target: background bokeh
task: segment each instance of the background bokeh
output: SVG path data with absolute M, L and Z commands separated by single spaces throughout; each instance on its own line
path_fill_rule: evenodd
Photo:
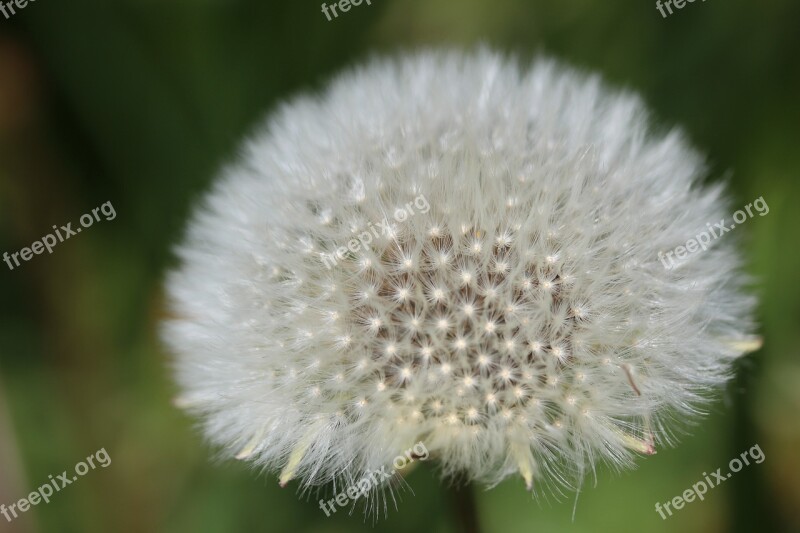
M 135 532 L 376 531 L 357 516 L 325 517 L 314 502 L 300 500 L 293 485 L 281 490 L 274 474 L 258 473 L 239 463 L 216 461 L 190 420 L 174 407 L 168 356 L 157 340 L 157 325 L 164 312 L 162 280 L 190 208 L 223 164 L 235 156 L 237 143 L 274 106 L 299 91 L 315 91 L 336 71 L 372 54 L 431 45 L 470 47 L 482 42 L 532 59 L 538 52 L 554 55 L 580 68 L 599 71 L 611 84 L 640 92 L 662 126 L 681 125 L 696 146 L 707 153 L 711 178 L 730 180 L 734 210 L 763 195 L 770 214 L 752 219 L 724 238 L 740 238 L 761 297 L 759 316 L 765 348 L 739 361 L 736 378 L 681 445 L 640 461 L 638 470 L 617 474 L 603 469 L 582 489 L 572 521 L 575 495 L 531 497 L 518 478 L 476 496 L 484 532 L 800 531 L 800 254 L 798 250 L 800 141 L 800 4 L 791 0 L 693 2 L 664 20 L 653 1 L 543 0 L 372 0 L 328 23 L 317 0 L 38 0 L 0 23 L 0 252 L 14 252 L 109 200 L 118 214 L 12 271 L 0 262 L 0 502 L 8 505 L 102 447 L 112 456 L 111 467 L 96 470 L 9 525 L 0 515 L 0 532 Z M 454 532 L 446 489 L 427 464 L 408 479 L 413 490 L 376 530 Z M 767 460 L 747 468 L 664 522 L 654 510 L 655 501 L 665 502 L 757 443 Z

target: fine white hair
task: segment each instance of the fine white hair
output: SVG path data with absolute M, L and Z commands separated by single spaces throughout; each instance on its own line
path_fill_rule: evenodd
M 575 485 L 600 462 L 627 468 L 637 454 L 653 454 L 731 375 L 731 364 L 751 340 L 754 299 L 747 295 L 733 236 L 725 236 L 668 269 L 659 257 L 726 216 L 726 203 L 721 185 L 703 186 L 704 164 L 679 131 L 653 131 L 638 97 L 610 90 L 595 76 L 586 76 L 543 58 L 526 67 L 486 49 L 471 53 L 428 52 L 374 60 L 337 78 L 321 95 L 300 97 L 281 107 L 244 146 L 238 162 L 226 168 L 193 217 L 166 286 L 174 316 L 164 325 L 163 337 L 174 353 L 182 403 L 201 418 L 206 436 L 225 453 L 280 473 L 281 484 L 297 478 L 303 489 L 330 482 L 346 486 L 422 441 L 445 475 L 492 484 L 518 473 L 527 484 Z

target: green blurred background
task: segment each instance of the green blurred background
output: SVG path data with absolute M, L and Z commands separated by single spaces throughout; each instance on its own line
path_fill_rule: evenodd
M 489 491 L 477 490 L 482 527 L 486 532 L 800 531 L 800 276 L 798 185 L 800 125 L 800 4 L 790 0 L 694 2 L 664 20 L 652 1 L 542 0 L 372 0 L 328 23 L 317 0 L 167 0 L 65 1 L 37 0 L 0 25 L 0 252 L 14 252 L 109 200 L 118 214 L 12 271 L 0 262 L 0 503 L 10 504 L 104 446 L 113 460 L 111 467 L 96 470 L 10 524 L 0 517 L 1 532 L 114 532 L 375 531 L 358 516 L 326 518 L 315 503 L 297 497 L 295 484 L 280 490 L 275 475 L 255 472 L 240 463 L 216 461 L 189 419 L 170 404 L 176 390 L 170 379 L 169 360 L 155 333 L 163 312 L 162 280 L 190 208 L 223 163 L 235 156 L 237 143 L 274 106 L 300 90 L 317 90 L 334 72 L 372 54 L 433 45 L 472 47 L 482 42 L 529 58 L 544 51 L 581 68 L 600 71 L 611 84 L 641 93 L 662 125 L 682 125 L 694 143 L 708 155 L 712 177 L 730 177 L 734 210 L 763 195 L 771 212 L 748 221 L 733 237 L 741 240 L 761 296 L 759 315 L 765 348 L 739 361 L 736 378 L 682 445 L 641 461 L 638 470 L 617 474 L 603 469 L 581 492 L 573 522 L 574 496 L 532 498 L 518 478 Z M 446 491 L 428 464 L 414 472 L 400 508 L 378 524 L 377 531 L 455 532 Z M 654 503 L 667 501 L 757 443 L 767 455 L 664 522 L 654 510 Z

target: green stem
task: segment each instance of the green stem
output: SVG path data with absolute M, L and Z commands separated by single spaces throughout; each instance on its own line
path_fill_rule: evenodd
M 478 517 L 477 506 L 472 484 L 465 485 L 451 488 L 449 492 L 453 512 L 457 527 L 456 531 L 460 533 L 480 533 L 480 525 Z

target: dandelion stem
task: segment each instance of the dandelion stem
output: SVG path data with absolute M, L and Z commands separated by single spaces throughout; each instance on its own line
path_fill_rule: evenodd
M 457 526 L 456 530 L 465 533 L 480 533 L 480 526 L 478 517 L 476 501 L 472 485 L 468 484 L 466 485 L 453 487 L 449 490 L 455 521 Z

